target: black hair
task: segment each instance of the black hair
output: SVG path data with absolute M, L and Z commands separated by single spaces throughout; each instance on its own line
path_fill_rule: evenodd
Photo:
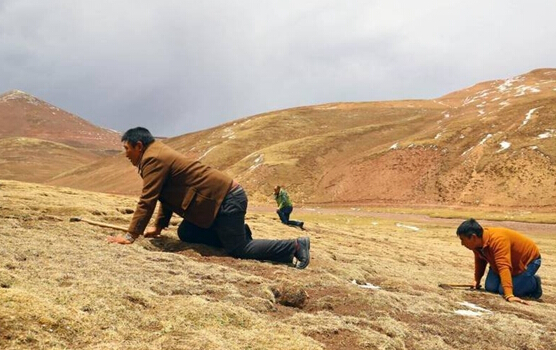
M 156 140 L 154 138 L 149 130 L 143 127 L 137 127 L 128 130 L 122 135 L 121 140 L 123 142 L 128 142 L 131 146 L 135 146 L 140 140 L 145 148 L 147 146 Z
M 462 223 L 457 229 L 457 235 L 460 236 L 470 237 L 474 234 L 478 237 L 482 237 L 483 233 L 483 228 L 475 219 L 471 218 Z

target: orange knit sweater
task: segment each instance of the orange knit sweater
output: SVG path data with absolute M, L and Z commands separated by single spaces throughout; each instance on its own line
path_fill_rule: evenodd
M 480 249 L 474 249 L 475 259 L 475 280 L 480 281 L 484 274 L 487 263 L 488 262 L 495 273 L 499 274 L 505 297 L 513 295 L 513 290 L 512 277 L 523 273 L 526 269 L 529 263 L 541 255 L 537 246 L 531 239 L 520 233 L 510 229 L 504 228 L 490 228 L 484 228 L 482 253 Z

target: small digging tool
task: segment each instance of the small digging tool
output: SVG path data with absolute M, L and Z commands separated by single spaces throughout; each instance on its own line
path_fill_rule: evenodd
M 128 231 L 128 229 L 123 227 L 118 226 L 100 222 L 90 220 L 81 218 L 82 217 L 73 217 L 68 221 L 73 222 L 85 222 L 89 224 L 102 227 L 109 228 L 126 232 Z
M 464 288 L 468 289 L 472 289 L 474 286 L 471 284 L 456 284 L 442 283 L 438 285 L 440 288 L 447 289 Z

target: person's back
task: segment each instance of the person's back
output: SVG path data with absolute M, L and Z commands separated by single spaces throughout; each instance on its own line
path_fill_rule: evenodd
M 507 228 L 499 227 L 485 227 L 483 234 L 483 247 L 482 251 L 493 268 L 495 272 L 499 273 L 499 264 L 504 261 L 512 263 L 509 267 L 513 277 L 525 271 L 528 264 L 541 255 L 536 244 L 528 237 L 516 231 Z M 503 268 L 506 266 L 500 266 Z

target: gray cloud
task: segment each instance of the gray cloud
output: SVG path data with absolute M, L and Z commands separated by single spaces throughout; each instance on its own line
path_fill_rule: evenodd
M 0 4 L 0 93 L 14 88 L 23 90 L 101 126 L 122 131 L 141 124 L 158 135 L 173 136 L 214 126 L 235 119 L 276 109 L 330 102 L 434 98 L 485 80 L 511 77 L 536 68 L 555 66 L 556 58 L 556 26 L 549 25 L 556 10 L 556 3 L 547 1 L 418 1 L 273 1 L 225 0 L 139 2 L 130 0 L 82 2 L 63 0 L 2 0 Z

